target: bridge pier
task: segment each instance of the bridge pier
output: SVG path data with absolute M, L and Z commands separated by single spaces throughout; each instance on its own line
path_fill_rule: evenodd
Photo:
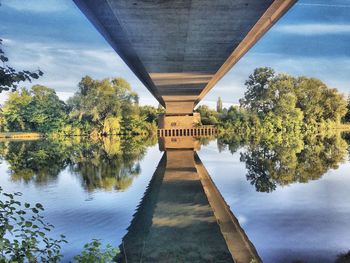
M 158 118 L 158 128 L 161 129 L 189 129 L 197 127 L 200 125 L 200 114 L 195 112 L 194 113 L 177 115 L 165 113 L 166 114 L 160 114 Z
M 199 113 L 193 112 L 194 113 L 187 114 L 177 115 L 165 113 L 166 114 L 160 114 L 158 118 L 158 131 L 157 133 L 159 137 L 170 137 L 193 136 L 211 136 L 216 135 L 217 129 L 213 126 L 201 126 L 201 121 Z

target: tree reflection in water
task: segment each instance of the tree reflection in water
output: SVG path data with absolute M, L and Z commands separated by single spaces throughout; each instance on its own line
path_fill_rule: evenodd
M 26 183 L 33 182 L 38 185 L 44 185 L 52 181 L 56 180 L 59 173 L 67 167 L 71 173 L 76 174 L 81 180 L 83 187 L 88 191 L 93 191 L 97 189 L 101 189 L 109 191 L 114 190 L 124 190 L 130 186 L 133 180 L 140 172 L 140 167 L 139 163 L 142 159 L 146 151 L 147 147 L 156 143 L 155 137 L 147 139 L 139 137 L 128 138 L 112 137 L 106 137 L 96 141 L 75 137 L 61 140 L 18 141 L 2 142 L 0 148 L 1 159 L 8 163 L 11 180 L 16 181 L 22 181 Z
M 287 134 L 277 135 L 272 138 L 253 138 L 248 142 L 238 136 L 230 138 L 220 138 L 218 141 L 219 150 L 228 146 L 232 154 L 242 145 L 247 145 L 241 153 L 240 160 L 246 164 L 247 174 L 247 180 L 260 192 L 271 192 L 275 190 L 278 184 L 282 186 L 297 182 L 301 183 L 305 183 L 311 180 L 316 180 L 320 178 L 330 169 L 337 169 L 339 164 L 346 159 L 348 145 L 342 137 L 340 133 L 329 133 L 325 134 L 308 134 L 304 136 L 292 136 Z
M 38 185 L 44 185 L 55 180 L 62 170 L 68 168 L 70 172 L 78 176 L 84 188 L 88 191 L 99 189 L 108 190 L 126 190 L 132 183 L 134 178 L 140 174 L 140 163 L 146 151 L 147 147 L 156 143 L 156 138 L 146 139 L 142 137 L 123 138 L 119 137 L 106 137 L 96 141 L 79 137 L 73 137 L 62 140 L 14 141 L 0 143 L 0 157 L 8 163 L 12 181 L 33 182 Z M 330 169 L 336 169 L 341 162 L 345 160 L 349 149 L 350 134 L 335 132 L 328 132 L 324 134 L 275 134 L 271 136 L 255 136 L 247 137 L 237 134 L 218 138 L 217 143 L 220 152 L 227 148 L 232 154 L 240 150 L 240 160 L 245 163 L 247 171 L 247 180 L 260 192 L 273 192 L 278 185 L 282 186 L 297 182 L 302 183 L 321 178 Z M 201 138 L 201 144 L 208 144 L 208 138 Z

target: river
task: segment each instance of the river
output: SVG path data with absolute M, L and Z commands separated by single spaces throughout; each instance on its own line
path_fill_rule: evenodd
M 232 258 L 238 262 L 254 258 L 266 262 L 335 262 L 337 256 L 350 250 L 350 166 L 347 137 L 338 133 L 328 136 L 315 136 L 311 139 L 255 142 L 244 142 L 232 139 L 198 138 L 187 137 L 167 138 L 157 143 L 156 139 L 147 142 L 133 138 L 108 138 L 95 143 L 78 139 L 59 141 L 46 140 L 30 141 L 9 141 L 1 142 L 0 184 L 5 192 L 23 192 L 21 199 L 26 202 L 43 204 L 45 208 L 43 216 L 56 227 L 50 235 L 65 234 L 69 243 L 62 247 L 63 261 L 67 262 L 82 250 L 84 244 L 93 239 L 101 239 L 104 244 L 110 244 L 120 249 L 119 260 L 131 262 L 168 262 L 231 262 Z

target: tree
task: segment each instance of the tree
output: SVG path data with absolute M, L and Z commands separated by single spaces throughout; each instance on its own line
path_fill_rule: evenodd
M 350 122 L 350 95 L 349 93 L 347 100 L 347 105 L 346 107 L 347 111 L 343 118 L 343 122 Z
M 81 263 L 86 263 L 90 262 L 97 263 L 106 263 L 117 262 L 116 259 L 117 254 L 119 253 L 119 249 L 116 248 L 108 244 L 104 249 L 102 245 L 101 241 L 97 239 L 93 239 L 90 243 L 85 244 L 82 252 L 74 257 L 74 262 Z
M 222 97 L 218 97 L 216 109 L 218 113 L 219 111 L 219 113 L 222 112 L 223 108 L 223 104 L 221 98 Z
M 24 131 L 31 130 L 31 124 L 29 120 L 28 111 L 29 104 L 32 102 L 32 97 L 27 89 L 22 88 L 20 91 L 16 91 L 10 94 L 2 109 L 3 113 L 6 123 L 7 129 L 10 131 Z
M 195 110 L 200 113 L 201 117 L 201 120 L 202 124 L 207 125 L 216 125 L 218 122 L 218 112 L 214 110 L 211 110 L 208 106 L 204 105 L 201 105 Z
M 36 131 L 45 133 L 56 130 L 63 126 L 66 118 L 67 113 L 65 104 L 59 99 L 54 90 L 40 85 L 36 85 L 32 87 L 30 91 L 24 88 L 19 91 L 16 91 L 10 94 L 2 110 L 2 114 L 5 120 L 5 125 L 9 131 Z
M 265 113 L 270 109 L 269 100 L 267 92 L 269 87 L 270 81 L 272 79 L 275 77 L 275 73 L 273 69 L 266 67 L 262 68 L 258 68 L 254 70 L 253 74 L 250 75 L 248 79 L 245 83 L 247 90 L 245 93 L 244 98 L 240 100 L 241 106 L 242 106 L 252 111 L 257 112 L 261 112 Z
M 269 112 L 272 113 L 274 118 L 269 118 L 274 121 L 273 125 L 275 129 L 282 130 L 294 131 L 298 130 L 302 127 L 303 121 L 303 113 L 300 108 L 297 108 L 297 101 L 298 99 L 294 92 L 295 86 L 295 81 L 293 77 L 286 75 L 279 75 L 270 81 L 269 87 L 267 91 L 267 96 L 269 99 L 270 108 Z
M 244 98 L 240 100 L 241 106 L 247 109 L 249 112 L 257 114 L 263 121 L 263 125 L 277 129 L 297 129 L 303 126 L 306 130 L 311 127 L 318 127 L 326 123 L 339 123 L 347 111 L 345 98 L 336 89 L 330 88 L 320 80 L 313 78 L 299 77 L 295 77 L 284 74 L 275 75 L 274 71 L 269 68 L 257 68 L 245 83 L 247 87 Z
M 19 71 L 16 70 L 12 67 L 6 64 L 9 60 L 2 48 L 2 39 L 0 39 L 0 61 L 4 64 L 0 66 L 0 93 L 3 91 L 7 91 L 11 89 L 11 91 L 16 91 L 18 87 L 18 83 L 27 81 L 31 82 L 33 79 L 37 79 L 44 74 L 43 73 L 40 69 L 34 72 L 32 72 L 27 70 Z
M 147 109 L 142 109 L 138 104 L 139 100 L 138 96 L 131 88 L 130 84 L 125 80 L 121 78 L 105 79 L 100 81 L 94 80 L 90 77 L 86 75 L 79 84 L 79 91 L 68 102 L 68 106 L 71 111 L 70 116 L 88 133 L 106 134 L 106 132 L 109 128 L 104 126 L 112 123 L 106 119 L 113 120 L 114 125 L 119 118 L 120 133 L 126 134 L 129 133 L 152 133 L 155 129 L 154 117 L 152 113 L 146 114 Z M 151 123 L 146 121 L 152 119 Z
M 57 130 L 64 125 L 67 114 L 66 106 L 64 102 L 60 100 L 56 93 L 54 89 L 51 89 L 41 85 L 36 85 L 31 88 L 32 101 L 29 106 L 28 113 L 30 116 L 29 120 L 32 124 L 34 130 L 44 133 Z
M 99 133 L 105 132 L 111 128 L 111 120 L 113 120 L 113 127 L 114 132 L 118 130 L 134 130 L 142 124 L 144 120 L 140 119 L 140 113 L 138 103 L 138 96 L 131 88 L 130 84 L 125 80 L 121 78 L 117 78 L 100 80 L 93 80 L 90 76 L 86 76 L 79 82 L 79 91 L 71 98 L 67 102 L 72 120 L 76 120 L 82 128 L 86 129 L 86 132 L 91 133 L 94 129 Z M 118 126 L 121 128 L 116 128 Z
M 166 110 L 162 107 L 155 108 L 155 107 L 148 105 L 144 105 L 146 106 L 141 106 L 139 107 L 140 111 L 140 114 L 141 118 L 150 123 L 154 123 L 155 124 L 157 123 L 159 114 L 166 112 L 164 111 Z
M 340 134 L 328 134 L 314 136 L 309 134 L 304 136 L 296 135 L 292 133 L 286 133 L 279 139 L 279 135 L 275 133 L 273 138 L 269 139 L 257 139 L 259 143 L 249 143 L 246 151 L 241 154 L 241 161 L 245 162 L 247 170 L 247 180 L 251 182 L 259 192 L 270 192 L 276 189 L 276 185 L 288 185 L 295 182 L 305 183 L 311 180 L 316 180 L 323 176 L 329 169 L 337 169 L 339 164 L 344 160 L 347 153 L 347 143 L 341 138 Z

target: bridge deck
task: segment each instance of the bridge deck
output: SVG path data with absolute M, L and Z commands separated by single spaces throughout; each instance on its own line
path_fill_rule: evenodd
M 73 0 L 136 75 L 161 104 L 166 107 L 168 113 L 191 113 L 194 107 L 232 66 L 254 45 L 275 22 L 294 4 L 296 0 L 199 0 L 176 0 L 172 1 L 152 0 L 143 1 L 139 0 Z

